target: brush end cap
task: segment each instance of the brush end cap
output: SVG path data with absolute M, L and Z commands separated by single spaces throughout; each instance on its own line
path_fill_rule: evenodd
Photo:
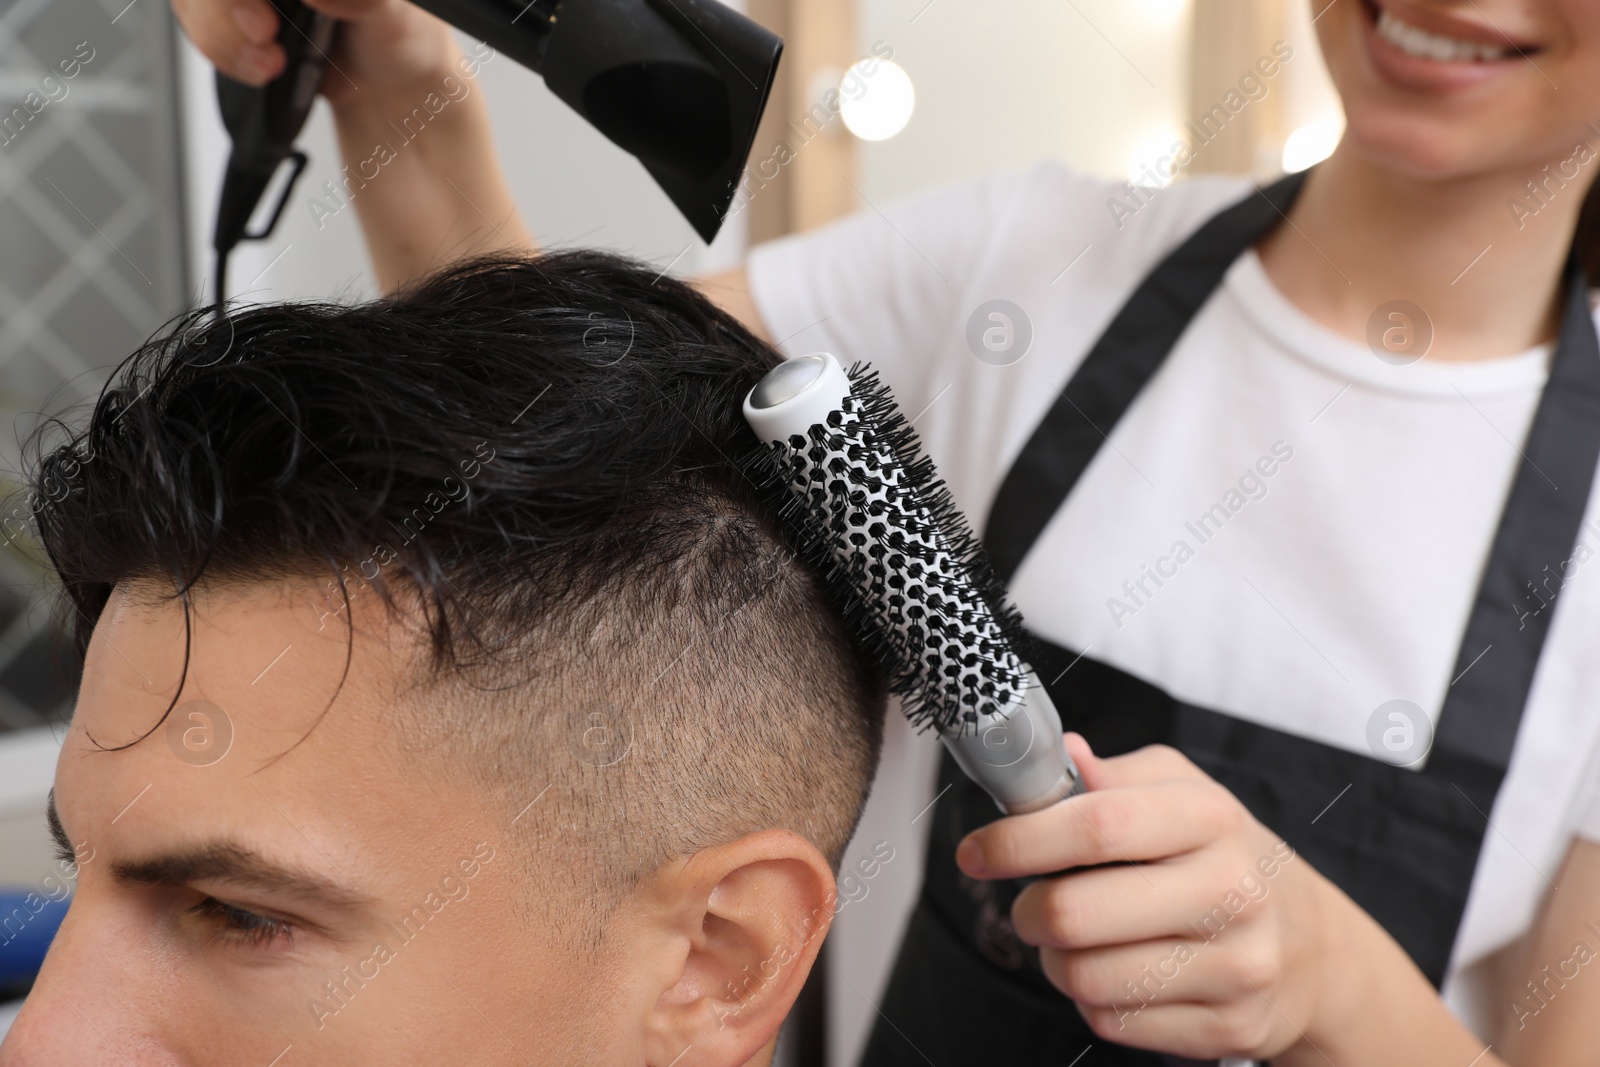
M 789 359 L 773 368 L 753 387 L 743 403 L 743 412 L 747 421 L 763 442 L 787 442 L 794 434 L 804 436 L 813 425 L 824 422 L 832 412 L 839 410 L 850 391 L 850 378 L 835 356 L 827 353 L 814 353 Z
M 757 410 L 769 409 L 797 396 L 824 374 L 827 369 L 828 358 L 821 354 L 812 354 L 785 360 L 766 374 L 751 391 L 748 402 L 751 407 Z

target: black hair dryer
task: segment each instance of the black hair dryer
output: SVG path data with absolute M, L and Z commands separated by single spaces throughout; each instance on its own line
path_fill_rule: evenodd
M 614 142 L 637 158 L 706 243 L 715 237 L 733 200 L 767 102 L 783 46 L 782 38 L 715 0 L 416 0 L 417 5 L 537 72 L 554 93 Z M 233 145 L 222 191 L 214 243 L 218 258 L 218 296 L 224 297 L 222 263 L 236 242 L 269 236 L 306 161 L 294 146 L 326 69 L 337 23 L 296 0 L 271 0 L 281 16 L 278 40 L 288 53 L 286 69 L 268 86 L 257 90 L 217 73 L 219 102 Z M 246 232 L 249 218 L 285 158 L 294 164 L 267 225 L 258 232 Z

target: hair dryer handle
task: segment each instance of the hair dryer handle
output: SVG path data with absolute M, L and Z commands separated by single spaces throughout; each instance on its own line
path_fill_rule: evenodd
M 272 0 L 280 16 L 277 43 L 285 51 L 287 61 L 282 72 L 265 86 L 255 87 L 237 81 L 218 71 L 216 77 L 218 97 L 223 122 L 238 151 L 242 142 L 250 148 L 272 153 L 274 165 L 286 155 L 304 126 L 328 66 L 328 54 L 335 43 L 337 20 L 308 7 L 300 0 Z
M 257 88 L 237 81 L 217 71 L 216 82 L 220 113 L 233 143 L 222 186 L 213 244 L 223 254 L 243 239 L 260 239 L 272 230 L 303 167 L 305 156 L 294 153 L 294 143 L 304 126 L 327 69 L 337 30 L 337 21 L 306 6 L 301 0 L 272 0 L 280 18 L 277 40 L 288 58 L 283 71 L 267 85 Z M 257 233 L 246 233 L 247 224 L 281 163 L 293 155 L 297 163 L 267 226 Z

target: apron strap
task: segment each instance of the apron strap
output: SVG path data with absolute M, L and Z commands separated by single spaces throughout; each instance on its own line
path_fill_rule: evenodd
M 1426 773 L 1450 775 L 1461 771 L 1463 762 L 1485 764 L 1503 773 L 1507 767 L 1560 588 L 1567 581 L 1600 455 L 1600 359 L 1585 273 L 1574 256 L 1567 264 L 1565 308 L 1559 342 L 1488 557 L 1441 712 Z
M 1009 583 L 1027 554 L 1114 427 L 1221 282 L 1232 263 L 1283 218 L 1299 192 L 1307 172 L 1299 172 L 1257 191 L 1210 219 L 1143 280 L 1085 358 L 1005 476 L 992 507 L 983 539 L 989 561 L 1002 581 Z

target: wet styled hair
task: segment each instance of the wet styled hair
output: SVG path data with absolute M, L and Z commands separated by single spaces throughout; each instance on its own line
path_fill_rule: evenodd
M 838 863 L 865 800 L 881 742 L 884 693 L 809 570 L 798 561 L 747 467 L 757 446 L 740 413 L 741 397 L 780 357 L 688 285 L 613 254 L 571 250 L 529 258 L 485 258 L 452 267 L 395 297 L 358 305 L 288 303 L 188 316 L 122 363 L 84 424 L 57 423 L 53 444 L 35 446 L 32 503 L 40 537 L 67 599 L 80 655 L 117 583 L 152 583 L 185 601 L 196 587 L 320 576 L 335 602 L 373 590 L 393 609 L 420 621 L 419 685 L 448 687 L 455 699 L 419 701 L 413 715 L 446 720 L 486 788 L 503 790 L 512 813 L 546 782 L 561 788 L 544 802 L 563 816 L 542 820 L 544 864 L 581 896 L 610 896 L 664 859 L 769 826 L 794 828 Z

